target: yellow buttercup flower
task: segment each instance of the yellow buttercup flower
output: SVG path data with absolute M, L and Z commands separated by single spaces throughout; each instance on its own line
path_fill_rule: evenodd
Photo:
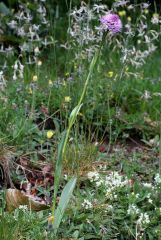
M 128 22 L 132 22 L 130 21 L 132 20 L 130 16 L 127 17 Z
M 62 85 L 65 86 L 66 86 L 66 81 L 63 81 Z
M 53 85 L 53 84 L 52 80 L 49 80 L 48 83 L 49 85 Z
M 67 77 L 70 75 L 69 72 L 66 72 L 65 75 Z
M 78 68 L 77 64 L 74 64 L 74 69 L 77 69 Z
M 107 74 L 108 77 L 111 78 L 112 78 L 114 74 L 113 71 L 109 71 Z
M 69 96 L 65 96 L 64 100 L 67 104 L 68 103 L 71 101 L 71 97 Z
M 47 132 L 47 138 L 50 139 L 53 137 L 54 133 L 54 131 L 50 130 L 48 131 Z
M 124 10 L 120 11 L 119 10 L 118 15 L 121 17 L 126 15 L 126 11 Z
M 35 83 L 38 79 L 37 75 L 34 75 L 32 79 Z
M 147 10 L 146 8 L 144 11 L 145 14 L 148 14 L 149 12 L 148 8 Z
M 33 94 L 31 93 L 33 92 L 31 87 L 29 87 L 28 92 L 29 94 Z

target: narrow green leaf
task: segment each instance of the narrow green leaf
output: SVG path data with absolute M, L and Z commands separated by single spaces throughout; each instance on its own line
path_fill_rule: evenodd
M 77 105 L 72 111 L 69 118 L 69 125 L 72 126 L 73 125 L 80 110 L 82 106 L 82 104 L 78 105 Z
M 2 2 L 0 2 L 0 13 L 4 14 L 5 15 L 11 14 L 10 13 L 10 11 L 8 7 Z
M 67 206 L 71 197 L 76 184 L 76 179 L 74 176 L 66 185 L 63 190 L 61 195 L 59 203 L 57 209 L 56 208 L 54 219 L 55 217 L 54 225 L 53 225 L 55 233 L 56 235 L 57 229 L 58 229 L 64 213 L 66 208 L 67 208 Z

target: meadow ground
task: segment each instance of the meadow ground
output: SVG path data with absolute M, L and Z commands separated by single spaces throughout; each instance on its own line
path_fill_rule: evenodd
M 65 14 L 60 6 L 56 5 L 52 6 L 48 1 L 30 2 L 8 6 L 4 4 L 0 4 L 1 21 L 0 52 L 1 56 L 0 61 L 0 184 L 2 188 L 0 198 L 0 239 L 6 240 L 13 239 L 41 239 L 77 239 L 82 240 L 91 239 L 128 239 L 161 239 L 161 138 L 161 110 L 160 106 L 161 100 L 160 16 L 157 7 L 146 3 L 130 4 L 126 1 L 114 1 L 109 12 L 108 6 L 100 3 L 87 4 L 83 3 L 77 7 L 71 1 Z M 29 197 L 40 203 L 44 204 L 47 209 L 36 212 L 31 209 L 31 202 L 18 202 L 18 198 L 15 193 L 8 201 L 6 187 L 23 191 Z M 9 206 L 14 208 L 16 204 L 17 208 L 11 212 L 6 210 Z

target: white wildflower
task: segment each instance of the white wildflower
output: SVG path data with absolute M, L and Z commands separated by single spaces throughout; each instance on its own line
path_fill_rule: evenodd
M 26 205 L 19 205 L 19 209 L 23 211 L 24 212 L 26 212 L 28 210 L 28 206 Z
M 142 6 L 145 10 L 146 9 L 151 5 L 148 3 L 143 3 Z
M 146 197 L 149 199 L 150 199 L 151 195 L 151 193 L 148 193 Z
M 159 174 L 160 173 L 156 174 L 156 175 L 154 179 L 156 183 L 156 184 L 160 184 L 161 182 L 161 178 Z
M 141 225 L 145 225 L 150 223 L 149 215 L 146 213 L 141 213 L 137 221 L 137 224 L 141 226 Z
M 11 29 L 16 29 L 17 27 L 17 21 L 13 20 L 11 21 L 7 24 Z
M 128 215 L 136 215 L 140 213 L 139 207 L 138 209 L 137 206 L 133 204 L 132 204 L 130 205 L 129 206 L 127 212 Z
M 138 192 L 135 196 L 137 200 L 140 196 L 140 195 Z
M 117 0 L 114 4 L 115 7 L 126 6 L 127 4 L 128 2 L 129 4 L 129 1 L 123 0 Z
M 153 202 L 154 201 L 150 198 L 149 197 L 148 201 L 151 205 Z
M 113 190 L 118 187 L 128 186 L 126 185 L 128 185 L 128 181 L 127 177 L 125 177 L 121 175 L 117 172 L 113 172 L 108 175 L 110 176 L 106 176 L 105 180 L 105 184 L 107 188 Z
M 38 47 L 37 46 L 34 50 L 34 52 L 36 55 L 40 53 L 40 51 Z
M 159 16 L 156 12 L 156 14 L 154 14 L 151 20 L 152 24 L 156 24 L 156 25 L 160 23 L 161 22 L 159 18 Z
M 91 209 L 93 207 L 92 203 L 88 200 L 84 199 L 83 204 L 82 202 L 82 207 L 84 207 L 86 209 Z
M 143 186 L 147 188 L 153 188 L 152 184 L 150 183 L 143 183 Z
M 108 205 L 107 208 L 107 210 L 111 210 L 112 211 L 113 210 L 113 206 L 112 205 Z
M 23 26 L 21 28 L 20 26 L 17 30 L 17 35 L 23 37 L 27 34 L 26 33 Z
M 94 172 L 90 171 L 92 172 L 88 172 L 87 176 L 88 178 L 91 182 L 96 181 L 98 181 L 100 177 L 98 172 Z
M 3 71 L 0 71 L 0 89 L 3 90 L 4 90 L 4 89 L 6 85 L 6 81 L 5 80 Z
M 151 93 L 149 91 L 145 90 L 143 95 L 140 97 L 146 100 L 152 99 L 151 98 Z

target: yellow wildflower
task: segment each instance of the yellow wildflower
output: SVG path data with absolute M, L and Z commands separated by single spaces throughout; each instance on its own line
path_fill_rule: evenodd
M 74 69 L 77 69 L 78 68 L 77 64 L 74 64 Z
M 130 21 L 132 20 L 130 16 L 127 17 L 128 22 L 132 22 Z
M 53 84 L 52 80 L 49 80 L 48 83 L 49 85 L 53 85 Z
M 77 114 L 82 117 L 85 116 L 80 112 Z
M 157 13 L 153 13 L 153 17 L 159 18 L 159 14 Z
M 111 78 L 112 78 L 114 74 L 113 71 L 109 71 L 107 74 L 108 77 Z
M 144 11 L 145 14 L 148 14 L 149 12 L 148 8 L 147 10 L 146 8 Z
M 47 132 L 47 138 L 50 139 L 53 137 L 54 133 L 54 131 L 50 130 L 48 131 Z
M 68 103 L 71 101 L 71 97 L 69 96 L 65 96 L 64 100 L 67 104 Z
M 124 10 L 120 11 L 119 10 L 118 15 L 121 17 L 126 15 L 126 11 Z
M 31 87 L 29 87 L 28 92 L 29 94 L 33 94 L 31 93 L 33 92 Z
M 66 81 L 63 81 L 62 85 L 65 86 L 66 86 Z
M 38 79 L 37 75 L 34 75 L 32 79 L 35 83 Z
M 69 72 L 66 72 L 65 75 L 67 78 L 69 76 Z

